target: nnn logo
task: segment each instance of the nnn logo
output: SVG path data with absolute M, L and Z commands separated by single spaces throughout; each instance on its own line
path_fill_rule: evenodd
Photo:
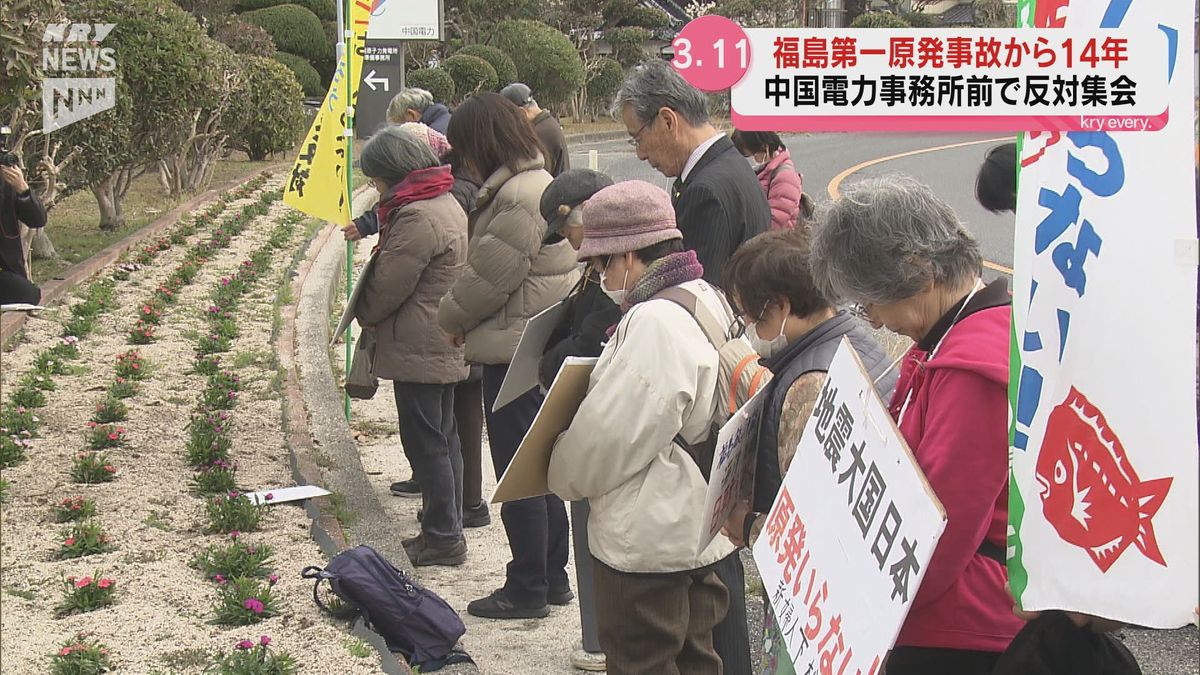
M 43 37 L 43 70 L 52 76 L 43 79 L 43 130 L 50 132 L 114 107 L 116 80 L 111 76 L 96 77 L 102 73 L 113 73 L 116 68 L 115 50 L 101 44 L 114 28 L 115 24 L 64 24 L 48 24 Z

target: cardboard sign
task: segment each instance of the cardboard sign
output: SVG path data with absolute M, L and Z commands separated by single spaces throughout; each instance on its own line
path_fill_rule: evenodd
M 567 301 L 563 300 L 530 318 L 523 331 L 492 410 L 494 412 L 507 405 L 538 385 L 540 381 L 538 377 L 540 361 L 550 337 L 560 322 L 567 308 Z
M 719 532 L 738 502 L 749 467 L 754 461 L 753 445 L 756 437 L 768 387 L 763 387 L 724 424 L 718 433 L 704 506 L 705 517 L 702 521 L 697 551 L 704 551 Z
M 548 475 L 551 454 L 558 436 L 568 428 L 587 392 L 591 373 L 598 359 L 592 358 L 569 357 L 564 363 L 550 388 L 534 421 L 500 480 L 491 499 L 493 504 L 549 494 Z
M 258 491 L 244 494 L 251 502 L 257 505 L 265 504 L 271 505 L 303 500 L 332 494 L 327 490 L 313 485 L 299 486 L 260 490 Z M 266 495 L 270 495 L 269 500 Z
M 1152 133 L 1106 133 L 1029 134 L 1022 139 L 1016 233 L 1010 397 L 1011 445 L 1009 581 L 1018 603 L 1026 610 L 1066 609 L 1156 628 L 1177 628 L 1192 621 L 1200 589 L 1198 503 L 1200 496 L 1196 399 L 1197 234 L 1193 111 L 1195 72 L 1193 7 L 1184 3 L 1070 2 L 1041 0 L 1031 18 L 1045 34 L 1058 34 L 1060 28 L 1158 31 L 1162 37 L 1158 66 L 1169 78 L 1170 100 L 1163 129 Z
M 944 511 L 929 487 L 853 347 L 843 338 L 788 472 L 753 551 L 762 579 L 796 672 L 874 675 L 897 637 L 946 523 Z
M 336 329 L 331 338 L 330 346 L 335 345 L 343 333 L 347 330 L 354 319 L 355 307 L 360 296 L 363 291 L 370 276 L 378 255 L 377 251 L 371 255 L 358 277 L 352 292 L 346 304 Z

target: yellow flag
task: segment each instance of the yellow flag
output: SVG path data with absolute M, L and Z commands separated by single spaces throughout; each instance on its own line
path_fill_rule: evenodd
M 368 0 L 350 0 L 350 26 L 352 33 L 345 53 L 339 61 L 328 92 L 307 136 L 285 186 L 283 198 L 285 203 L 312 216 L 344 226 L 350 224 L 350 198 L 347 176 L 350 170 L 347 153 L 346 132 L 347 128 L 346 101 L 356 102 L 361 76 L 364 50 L 371 5 Z

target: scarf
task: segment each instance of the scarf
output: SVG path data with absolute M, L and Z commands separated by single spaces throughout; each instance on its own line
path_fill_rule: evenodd
M 390 223 L 389 218 L 392 211 L 413 202 L 435 198 L 449 191 L 455 182 L 449 166 L 439 166 L 434 168 L 421 169 L 410 172 L 403 180 L 393 186 L 387 195 L 381 197 L 376 210 L 379 224 L 380 244 L 385 239 Z
M 689 250 L 670 254 L 651 263 L 642 276 L 627 293 L 621 308 L 623 314 L 627 313 L 633 306 L 649 300 L 665 289 L 680 285 L 687 282 L 702 278 L 704 270 L 694 251 Z M 610 338 L 615 331 L 616 324 L 607 331 Z

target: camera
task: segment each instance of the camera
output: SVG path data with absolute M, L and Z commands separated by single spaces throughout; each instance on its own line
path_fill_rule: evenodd
M 17 155 L 8 149 L 9 138 L 11 135 L 11 130 L 8 126 L 0 127 L 0 166 L 16 166 L 20 163 Z

